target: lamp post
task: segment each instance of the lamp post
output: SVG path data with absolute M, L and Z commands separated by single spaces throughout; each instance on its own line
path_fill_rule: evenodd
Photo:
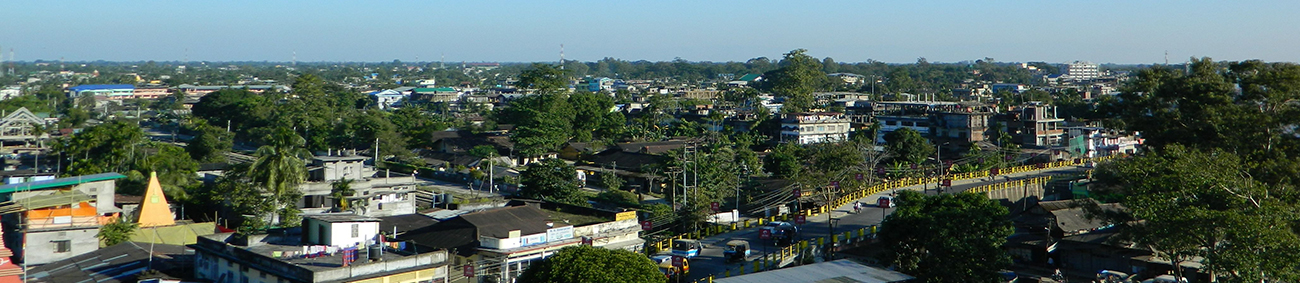
M 739 182 L 744 178 L 740 178 L 749 176 L 749 169 L 747 164 L 742 164 L 741 170 L 742 176 L 738 178 L 738 183 L 736 187 L 735 204 L 735 215 L 732 215 L 733 223 L 738 221 L 738 216 L 740 202 L 740 198 L 741 188 L 744 184 Z

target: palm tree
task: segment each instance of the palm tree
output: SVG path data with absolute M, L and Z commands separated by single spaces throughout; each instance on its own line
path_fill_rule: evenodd
M 340 211 L 346 211 L 350 209 L 351 203 L 348 198 L 349 197 L 355 195 L 355 190 L 350 187 L 354 180 L 347 179 L 343 179 L 332 183 L 331 196 L 336 202 L 336 207 Z
M 305 181 L 307 173 L 304 160 L 312 156 L 304 147 L 306 140 L 287 128 L 282 127 L 269 137 L 266 145 L 261 146 L 254 154 L 257 158 L 248 168 L 248 175 L 252 183 L 263 190 L 265 194 L 270 195 L 273 206 L 273 212 L 272 224 L 280 224 L 281 212 L 286 209 L 283 205 L 292 202 L 289 197 L 297 195 L 298 185 Z

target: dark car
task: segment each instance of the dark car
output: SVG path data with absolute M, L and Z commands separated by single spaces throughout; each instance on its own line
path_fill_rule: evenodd
M 798 239 L 799 229 L 794 225 L 787 222 L 769 222 L 759 229 L 768 230 L 772 238 L 772 242 L 776 245 L 785 246 L 791 244 Z

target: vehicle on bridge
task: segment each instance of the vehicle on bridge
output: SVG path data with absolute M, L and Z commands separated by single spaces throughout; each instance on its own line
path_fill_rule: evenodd
M 689 259 L 685 258 L 680 258 L 680 267 L 674 265 L 673 259 L 678 256 L 666 255 L 658 255 L 651 257 L 651 260 L 655 262 L 659 268 L 660 271 L 670 280 L 684 279 L 689 275 L 690 267 Z
M 877 206 L 881 208 L 891 208 L 896 207 L 897 203 L 895 198 L 890 196 L 882 196 L 877 199 Z
M 766 224 L 759 229 L 764 230 L 768 230 L 772 240 L 775 245 L 782 246 L 790 245 L 798 239 L 799 229 L 794 225 L 787 222 L 774 221 Z
M 688 239 L 680 239 L 676 240 L 673 240 L 670 255 L 679 256 L 686 258 L 691 258 L 698 256 L 702 249 L 702 244 L 698 240 Z
M 723 252 L 725 260 L 729 262 L 736 261 L 744 261 L 749 256 L 751 252 L 748 241 L 742 240 L 732 240 L 727 242 Z

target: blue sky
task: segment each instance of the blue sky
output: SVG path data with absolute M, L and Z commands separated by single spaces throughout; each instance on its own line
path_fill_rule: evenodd
M 1171 61 L 1183 61 L 1192 56 L 1208 56 L 1218 60 L 1300 61 L 1300 1 L 884 1 L 437 1 L 14 1 L 0 5 L 0 49 L 14 49 L 17 60 L 128 60 L 289 61 L 296 50 L 298 61 L 436 61 L 444 54 L 447 61 L 556 61 L 562 43 L 568 59 L 592 61 L 607 57 L 634 60 L 742 61 L 760 56 L 775 58 L 790 50 L 804 47 L 812 57 L 830 57 L 840 62 L 880 61 L 906 63 L 923 56 L 933 63 L 991 58 L 1009 62 L 1039 61 L 1058 62 L 1081 60 L 1105 63 L 1162 63 L 1167 50 Z

